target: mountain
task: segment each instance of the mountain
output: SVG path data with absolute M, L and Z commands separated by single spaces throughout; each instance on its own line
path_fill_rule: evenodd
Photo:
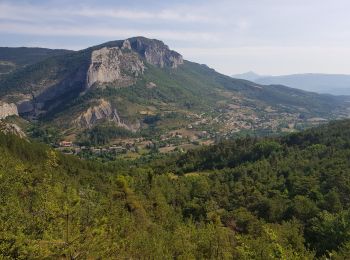
M 46 58 L 58 55 L 65 54 L 73 52 L 69 50 L 57 49 L 38 48 L 18 47 L 0 47 L 0 78 L 4 74 L 10 73 L 10 72 L 22 67 L 39 62 L 46 59 Z
M 248 71 L 250 72 L 246 72 L 241 74 L 232 75 L 232 78 L 242 79 L 254 82 L 257 79 L 261 77 L 262 77 L 262 76 L 252 71 Z
M 268 85 L 272 84 L 276 85 L 276 84 L 288 86 L 294 88 L 320 93 L 326 93 L 334 95 L 350 95 L 350 75 L 334 74 L 319 74 L 315 73 L 299 74 L 288 75 L 278 76 L 264 76 L 256 74 L 251 72 L 235 75 L 231 77 L 245 79 L 253 81 L 259 84 L 263 84 Z
M 331 259 L 347 259 L 349 255 L 350 233 L 350 203 L 349 199 L 350 181 L 350 120 L 345 120 L 325 125 L 321 127 L 278 138 L 243 138 L 227 140 L 218 144 L 184 153 L 179 152 L 170 156 L 154 156 L 147 160 L 121 160 L 104 164 L 61 154 L 42 144 L 29 142 L 12 135 L 0 134 L 0 188 L 1 192 L 0 223 L 0 257 L 6 259 L 175 259 Z
M 52 141 L 65 139 L 84 144 L 107 144 L 122 137 L 129 137 L 135 142 L 140 137 L 152 140 L 171 147 L 198 139 L 204 142 L 232 135 L 249 133 L 262 134 L 294 131 L 329 120 L 348 116 L 348 97 L 338 97 L 313 93 L 276 85 L 267 86 L 225 76 L 206 66 L 184 60 L 181 54 L 169 49 L 162 41 L 140 37 L 134 37 L 124 40 L 112 41 L 75 52 L 69 51 L 48 57 L 38 62 L 21 67 L 7 74 L 0 79 L 0 99 L 4 107 L 16 107 L 19 115 L 41 130 L 31 128 L 32 133 L 48 133 Z M 13 115 L 17 115 L 14 108 Z

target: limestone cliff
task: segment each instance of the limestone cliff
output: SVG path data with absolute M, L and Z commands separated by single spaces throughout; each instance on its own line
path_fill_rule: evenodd
M 0 119 L 3 119 L 7 117 L 13 115 L 17 115 L 18 117 L 18 112 L 17 107 L 14 103 L 10 103 L 0 102 Z
M 139 76 L 144 73 L 145 67 L 142 58 L 148 63 L 162 68 L 167 67 L 176 68 L 181 64 L 183 64 L 183 57 L 178 53 L 169 49 L 169 47 L 159 40 L 153 40 L 141 37 L 135 37 L 123 41 L 107 43 L 103 48 L 93 50 L 91 54 L 91 62 L 87 74 L 87 87 L 89 88 L 94 85 L 100 86 L 108 83 L 112 83 L 116 86 L 124 87 L 134 84 Z
M 84 112 L 75 120 L 74 119 L 74 124 L 76 124 L 80 127 L 85 128 L 89 128 L 101 121 L 106 120 L 112 122 L 114 122 L 117 126 L 125 128 L 129 130 L 135 130 L 135 127 L 130 125 L 125 124 L 120 118 L 118 114 L 116 109 L 112 107 L 112 105 L 107 101 L 103 99 L 100 99 L 98 105 L 89 108 Z
M 134 37 L 136 38 L 131 38 L 127 40 L 131 47 L 131 49 L 139 53 L 143 57 L 145 58 L 147 62 L 151 64 L 162 68 L 165 67 L 169 67 L 176 68 L 183 63 L 183 57 L 178 53 L 169 49 L 170 48 L 161 41 L 153 39 L 149 39 L 142 37 Z
M 122 48 L 116 47 L 104 47 L 98 50 L 94 50 L 91 55 L 91 63 L 88 70 L 87 75 L 87 86 L 90 87 L 96 83 L 98 84 L 109 83 L 113 83 L 118 86 L 126 86 L 131 85 L 135 82 L 137 77 L 143 73 L 145 68 L 143 63 L 136 53 L 130 52 L 123 52 L 123 49 L 130 47 L 126 44 Z

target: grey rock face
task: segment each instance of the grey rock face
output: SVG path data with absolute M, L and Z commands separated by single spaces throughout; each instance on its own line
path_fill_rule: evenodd
M 156 88 L 158 86 L 153 82 L 148 82 L 146 85 L 147 88 L 150 89 Z
M 183 57 L 178 53 L 169 49 L 169 47 L 162 42 L 162 41 L 140 37 L 135 37 L 137 38 L 133 38 L 127 39 L 130 43 L 132 50 L 137 52 L 146 59 L 147 62 L 151 64 L 162 68 L 167 67 L 177 68 L 181 64 L 183 64 Z
M 6 134 L 13 134 L 19 136 L 21 138 L 25 138 L 26 136 L 26 135 L 18 125 L 9 123 L 6 123 L 0 120 L 0 131 Z
M 14 103 L 10 103 L 0 102 L 0 119 L 3 119 L 7 117 L 13 115 L 17 115 L 18 117 L 18 112 L 17 107 Z
M 126 40 L 123 42 L 122 49 L 126 49 L 131 50 L 131 45 L 129 40 Z
M 109 48 L 105 47 L 98 50 L 93 51 L 91 55 L 91 63 L 88 70 L 87 77 L 87 86 L 90 87 L 96 83 L 97 85 L 107 83 L 115 83 L 120 86 L 127 86 L 133 84 L 138 76 L 143 73 L 145 68 L 143 63 L 135 53 L 129 52 L 124 52 L 118 47 L 113 47 Z M 129 44 L 125 43 L 123 46 L 124 49 L 129 48 Z
M 116 109 L 111 106 L 110 102 L 107 101 L 103 99 L 99 99 L 99 105 L 92 107 L 89 108 L 77 118 L 74 122 L 74 124 L 76 124 L 80 127 L 85 128 L 89 128 L 96 124 L 100 121 L 103 120 L 107 120 L 111 122 L 114 122 L 117 126 L 125 128 L 132 131 L 131 127 L 127 126 L 120 118 L 118 114 Z

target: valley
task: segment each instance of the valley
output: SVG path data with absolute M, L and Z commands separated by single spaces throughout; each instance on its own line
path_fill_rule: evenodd
M 63 258 L 79 256 L 79 258 L 118 258 L 157 259 L 178 257 L 186 259 L 196 258 L 201 259 L 323 259 L 331 256 L 337 259 L 346 259 L 349 253 L 349 190 L 350 120 L 344 120 L 280 137 L 253 138 L 249 137 L 226 140 L 213 145 L 190 150 L 164 154 L 158 153 L 150 157 L 139 157 L 131 161 L 124 158 L 103 163 L 95 160 L 80 160 L 75 156 L 62 154 L 43 144 L 28 141 L 8 132 L 0 135 L 0 202 L 0 255 L 6 258 Z M 109 149 L 123 150 L 117 145 Z M 181 133 L 174 133 L 176 139 Z M 61 143 L 69 147 L 71 143 Z
M 189 1 L 27 0 L 0 0 L 0 260 L 48 259 L 69 260 L 342 260 L 350 260 L 350 50 L 349 17 L 350 1 L 342 0 L 326 1 L 243 1 Z
M 121 153 L 109 150 L 111 146 L 122 147 L 122 154 L 129 153 L 132 158 L 157 150 L 164 152 L 187 149 L 216 142 L 223 139 L 248 135 L 261 136 L 283 134 L 298 131 L 330 121 L 349 117 L 349 97 L 324 95 L 298 90 L 282 86 L 262 85 L 225 76 L 206 66 L 184 60 L 181 54 L 171 50 L 161 41 L 139 37 L 109 42 L 79 51 L 51 50 L 33 49 L 29 60 L 23 53 L 29 53 L 31 49 L 11 49 L 11 55 L 0 55 L 1 62 L 18 62 L 18 68 L 10 71 L 0 79 L 0 94 L 2 117 L 14 115 L 20 121 L 28 136 L 47 143 L 67 153 L 93 154 L 104 157 L 113 158 Z M 59 147 L 62 141 L 72 142 L 72 147 Z M 17 119 L 11 119 L 13 124 Z

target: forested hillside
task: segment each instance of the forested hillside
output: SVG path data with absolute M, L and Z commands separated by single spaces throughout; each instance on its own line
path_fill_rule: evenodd
M 62 155 L 40 144 L 30 143 L 14 136 L 0 134 L 0 254 L 3 258 L 34 259 L 67 257 L 73 259 L 97 258 L 106 259 L 257 259 L 312 259 L 316 258 L 347 259 L 350 253 L 350 120 L 332 123 L 300 133 L 278 138 L 245 138 L 230 140 L 211 146 L 187 152 L 128 161 L 116 161 L 103 164 L 97 162 L 80 160 L 74 157 Z
M 15 47 L 16 48 L 6 47 L 0 47 L 0 78 L 4 74 L 6 74 L 15 70 L 44 60 L 50 57 L 66 54 L 73 51 L 56 49 L 39 48 Z

